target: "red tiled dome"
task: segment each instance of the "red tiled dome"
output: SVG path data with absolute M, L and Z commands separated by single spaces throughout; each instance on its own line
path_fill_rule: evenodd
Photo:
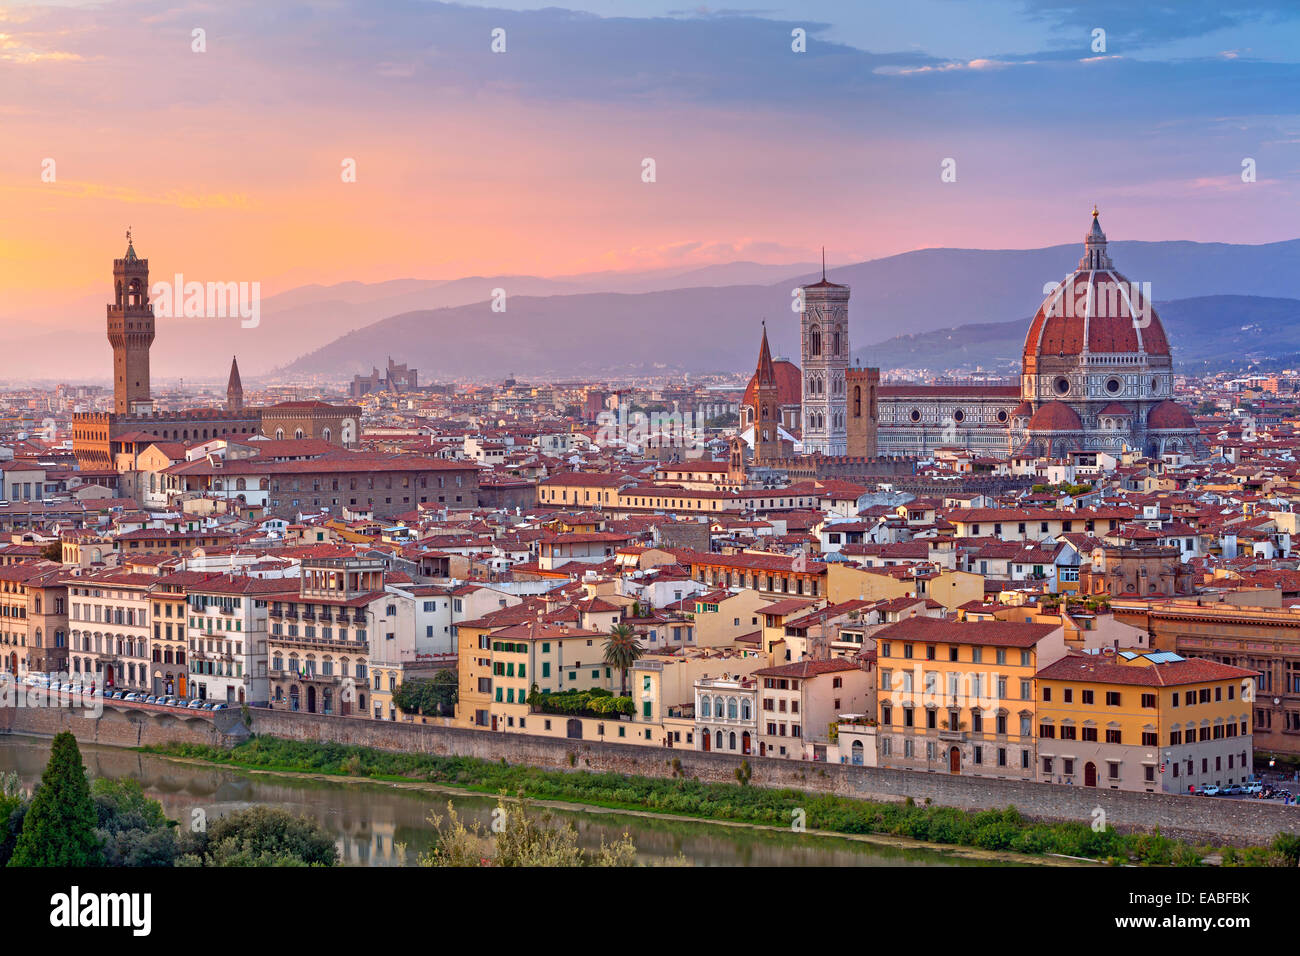
M 1035 315 L 1025 340 L 1024 359 L 1031 364 L 1037 356 L 1078 355 L 1084 351 L 1086 330 L 1088 351 L 1093 353 L 1169 355 L 1169 345 L 1160 320 L 1153 307 L 1146 306 L 1140 292 L 1136 292 L 1136 301 L 1131 301 L 1132 288 L 1122 275 L 1112 270 L 1099 272 L 1074 272 L 1049 294 Z M 1140 317 L 1135 324 L 1133 316 L 1135 309 Z M 1149 309 L 1144 319 L 1142 313 L 1144 306 Z
M 777 400 L 779 406 L 800 405 L 802 398 L 802 376 L 799 368 L 790 361 L 782 359 L 772 363 L 777 382 Z M 757 408 L 757 372 L 750 379 L 745 391 L 742 404 L 752 409 Z
M 1115 402 L 1107 405 L 1098 413 L 1099 415 L 1116 416 L 1132 416 L 1133 412 L 1123 404 Z
M 1022 401 L 1011 413 L 1011 418 L 1024 417 L 1031 417 L 1033 414 L 1033 406 L 1027 401 Z
M 1106 251 L 1107 242 L 1094 212 L 1092 228 L 1085 240 L 1085 253 L 1076 270 L 1053 288 L 1036 313 L 1027 334 L 1023 353 L 1026 372 L 1037 368 L 1037 356 L 1077 356 L 1084 353 L 1170 355 L 1169 344 L 1159 317 L 1139 289 L 1113 268 Z
M 1030 431 L 1058 431 L 1062 432 L 1082 430 L 1082 422 L 1079 416 L 1072 408 L 1059 401 L 1053 401 L 1042 406 L 1031 418 L 1028 427 Z
M 1151 429 L 1192 429 L 1196 428 L 1193 417 L 1185 408 L 1173 401 L 1166 400 L 1153 407 L 1148 415 L 1147 426 Z

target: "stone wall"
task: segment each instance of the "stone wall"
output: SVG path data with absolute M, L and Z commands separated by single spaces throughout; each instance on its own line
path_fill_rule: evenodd
M 1203 842 L 1266 844 L 1280 831 L 1300 832 L 1300 808 L 1259 801 L 1141 793 L 1050 784 L 828 764 L 579 740 L 570 740 L 447 727 L 255 710 L 252 732 L 291 739 L 359 745 L 384 750 L 468 757 L 561 770 L 609 771 L 652 777 L 684 776 L 705 781 L 735 783 L 735 771 L 746 758 L 752 771 L 751 785 L 795 788 L 871 800 L 898 802 L 906 798 L 969 810 L 1016 807 L 1030 819 L 1092 823 L 1097 807 L 1105 813 L 1107 823 L 1123 831 L 1160 829 L 1163 834 Z
M 101 716 L 84 716 L 87 712 L 79 708 L 0 708 L 0 733 L 16 733 L 50 737 L 62 731 L 71 731 L 79 742 L 119 747 L 159 746 L 174 742 L 215 746 L 232 746 L 249 736 L 237 709 L 212 713 L 192 714 L 106 706 Z
M 1165 835 L 1203 842 L 1265 844 L 1281 831 L 1300 832 L 1300 807 L 1258 801 L 1141 793 L 789 760 L 581 740 L 572 740 L 448 727 L 252 709 L 252 733 L 300 741 L 348 744 L 389 751 L 468 757 L 566 771 L 606 771 L 650 777 L 682 776 L 708 782 L 735 783 L 735 772 L 746 759 L 751 769 L 751 785 L 792 788 L 871 800 L 897 802 L 911 796 L 915 801 L 970 810 L 1015 807 L 1030 819 L 1092 823 L 1098 808 L 1105 813 L 1107 823 L 1123 831 L 1160 829 Z M 82 742 L 121 747 L 186 743 L 231 747 L 248 736 L 239 710 L 191 715 L 108 707 L 99 718 L 87 718 L 77 709 L 0 708 L 0 732 L 49 736 L 69 730 Z

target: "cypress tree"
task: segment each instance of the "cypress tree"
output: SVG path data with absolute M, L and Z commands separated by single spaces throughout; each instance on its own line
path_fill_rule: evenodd
M 70 732 L 61 732 L 54 738 L 49 761 L 26 814 L 9 866 L 79 867 L 101 865 L 102 855 L 96 831 L 97 815 L 91 796 L 89 784 L 76 740 Z

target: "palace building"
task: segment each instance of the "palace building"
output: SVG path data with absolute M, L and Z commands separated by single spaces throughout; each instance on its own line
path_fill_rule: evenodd
M 342 447 L 353 447 L 359 439 L 361 408 L 355 405 L 335 406 L 320 402 L 288 402 L 266 408 L 245 407 L 237 362 L 232 358 L 225 408 L 201 408 L 167 412 L 155 410 L 150 387 L 150 348 L 155 338 L 155 315 L 149 297 L 149 261 L 138 257 L 128 230 L 128 247 L 124 257 L 113 262 L 114 300 L 107 306 L 107 335 L 113 351 L 114 397 L 113 412 L 76 412 L 73 422 L 73 449 L 81 470 L 127 469 L 135 454 L 153 441 L 191 442 L 224 437 L 253 437 L 319 438 Z
M 1190 413 L 1173 400 L 1172 352 L 1147 290 L 1119 274 L 1109 256 L 1096 209 L 1076 268 L 1050 290 L 1031 321 L 1025 339 L 1019 384 L 958 384 L 880 383 L 878 369 L 849 367 L 848 287 L 822 280 L 803 288 L 804 308 L 800 321 L 803 371 L 774 364 L 776 409 L 796 453 L 818 458 L 927 456 L 940 448 L 966 448 L 978 454 L 1001 457 L 1012 454 L 1057 457 L 1074 450 L 1120 453 L 1132 449 L 1151 456 L 1194 450 L 1199 432 Z M 760 372 L 756 372 L 745 393 L 741 425 L 753 425 L 759 410 Z M 773 445 L 761 449 L 746 431 L 741 435 L 755 451 L 753 463 L 773 465 Z M 791 379 L 797 373 L 801 382 L 799 413 L 789 408 Z M 798 420 L 798 433 L 786 423 Z

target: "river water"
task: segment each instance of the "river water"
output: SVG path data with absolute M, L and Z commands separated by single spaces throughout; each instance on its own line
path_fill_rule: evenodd
M 415 865 L 418 854 L 429 849 L 437 833 L 428 820 L 430 810 L 445 815 L 448 799 L 468 826 L 474 819 L 488 825 L 496 800 L 481 795 L 400 789 L 377 783 L 356 784 L 263 774 L 176 762 L 152 755 L 81 744 L 82 758 L 91 776 L 137 778 L 148 795 L 160 801 L 169 816 L 186 826 L 197 809 L 209 818 L 259 804 L 279 806 L 315 818 L 334 834 L 344 865 L 371 866 Z M 637 847 L 639 862 L 655 864 L 683 857 L 692 866 L 984 866 L 986 862 L 923 848 L 898 848 L 843 838 L 641 817 L 623 814 L 552 809 L 554 817 L 575 824 L 581 845 L 593 848 L 629 833 Z M 38 781 L 48 759 L 50 740 L 36 737 L 0 736 L 0 773 L 16 771 L 28 789 Z

